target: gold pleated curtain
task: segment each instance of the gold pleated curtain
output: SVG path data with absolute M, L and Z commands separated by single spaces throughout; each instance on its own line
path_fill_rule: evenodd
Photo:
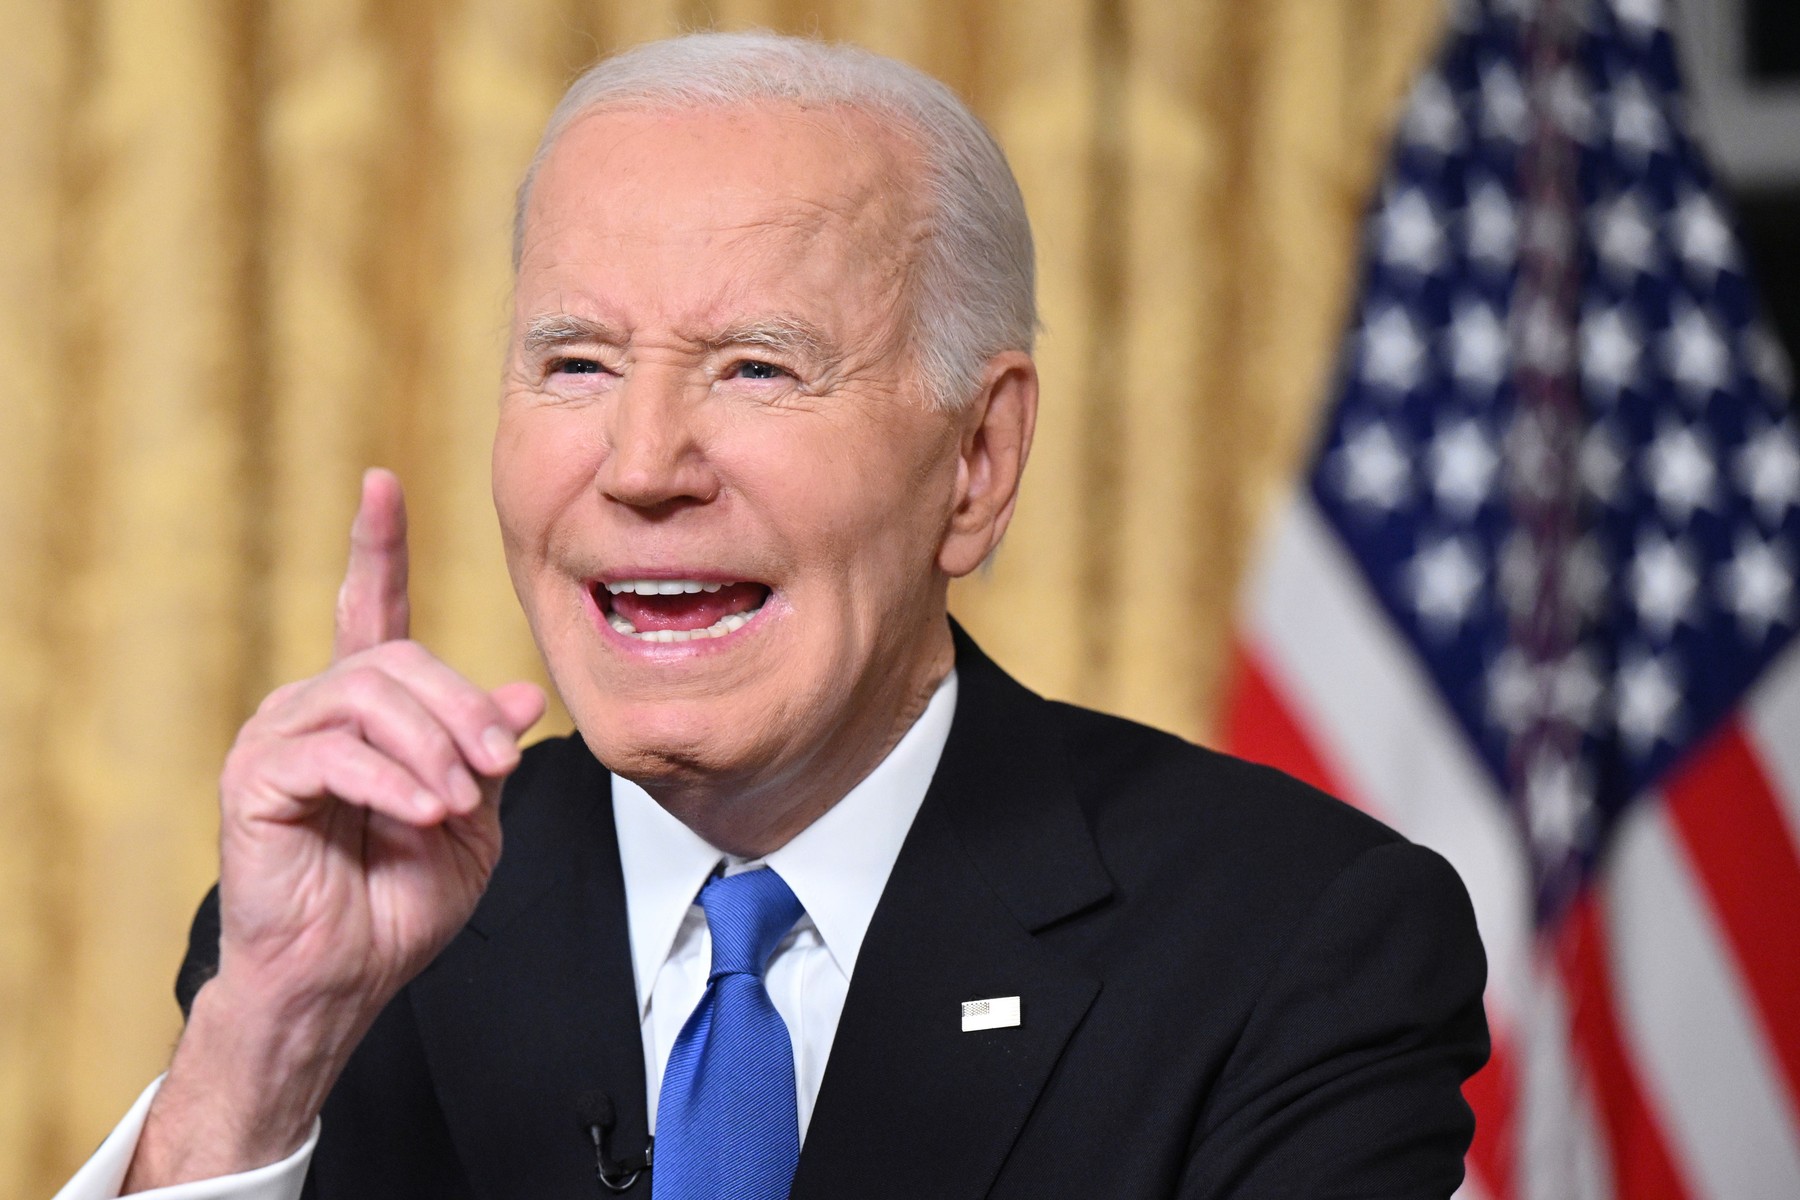
M 584 3 L 571 0 L 0 0 L 0 569 L 5 570 L 0 673 L 0 1198 L 50 1195 L 160 1068 L 179 1027 L 169 989 L 191 908 L 215 873 L 214 779 L 235 728 L 268 688 L 321 667 L 359 471 L 371 462 L 400 470 L 413 508 L 415 634 L 480 682 L 541 674 L 503 571 L 485 466 L 506 320 L 509 196 L 548 110 L 573 72 L 597 54 L 684 28 L 760 26 L 851 39 L 919 64 L 958 88 L 997 131 L 1021 179 L 1039 239 L 1045 410 L 1015 527 L 990 571 L 958 588 L 954 607 L 994 655 L 1037 689 L 1203 736 L 1228 631 L 1231 601 L 1259 520 L 1287 484 L 1324 391 L 1355 264 L 1356 226 L 1399 98 L 1439 28 L 1438 0 L 854 0 L 837 3 Z

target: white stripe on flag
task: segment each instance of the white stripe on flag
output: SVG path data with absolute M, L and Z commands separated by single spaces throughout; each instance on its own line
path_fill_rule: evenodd
M 1569 1014 L 1560 974 L 1550 961 L 1539 960 L 1525 1020 L 1521 1110 L 1522 1200 L 1614 1200 L 1614 1188 L 1590 1089 L 1571 1061 Z
M 1786 821 L 1791 838 L 1800 846 L 1800 643 L 1793 644 L 1767 668 L 1750 693 L 1744 707 L 1744 725 L 1747 738 L 1761 760 Z
M 1374 602 L 1353 563 L 1303 492 L 1276 518 L 1250 597 L 1247 634 L 1263 666 L 1273 673 L 1333 772 L 1358 801 L 1409 838 L 1442 853 L 1460 874 L 1472 898 L 1489 964 L 1489 1005 L 1502 1022 L 1519 1012 L 1529 987 L 1531 922 L 1528 869 L 1502 799 L 1407 647 Z
M 1796 1119 L 1782 1087 L 1771 1072 L 1770 1052 L 1749 1006 L 1735 963 L 1726 953 L 1684 848 L 1678 843 L 1660 796 L 1641 797 L 1619 823 L 1601 896 L 1621 1034 L 1642 1075 L 1645 1102 L 1658 1118 L 1671 1149 L 1705 1198 L 1800 1196 L 1800 1145 L 1796 1145 Z

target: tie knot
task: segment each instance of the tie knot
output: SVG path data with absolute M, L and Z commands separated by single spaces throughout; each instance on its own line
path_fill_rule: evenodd
M 761 868 L 711 880 L 700 892 L 698 902 L 706 913 L 712 944 L 711 978 L 736 973 L 760 976 L 777 945 L 803 913 L 804 908 L 775 870 Z

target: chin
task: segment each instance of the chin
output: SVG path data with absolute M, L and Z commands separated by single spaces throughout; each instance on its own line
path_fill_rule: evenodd
M 736 707 L 685 700 L 668 700 L 631 703 L 591 696 L 570 706 L 586 745 L 611 770 L 650 789 L 655 785 L 690 786 L 705 783 L 729 783 L 755 774 L 762 758 L 751 739 L 729 736 L 749 728 L 750 717 Z

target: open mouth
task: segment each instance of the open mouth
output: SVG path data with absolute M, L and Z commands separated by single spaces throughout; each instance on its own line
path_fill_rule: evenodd
M 740 629 L 753 620 L 771 594 L 768 586 L 757 582 L 731 582 L 676 579 L 600 581 L 594 588 L 594 598 L 610 627 L 622 635 L 648 642 L 669 643 L 724 637 Z

